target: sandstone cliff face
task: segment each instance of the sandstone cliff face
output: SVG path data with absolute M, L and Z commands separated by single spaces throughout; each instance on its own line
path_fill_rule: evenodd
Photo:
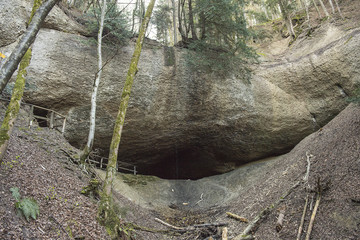
M 138 74 L 134 84 L 119 153 L 119 160 L 134 163 L 142 173 L 150 172 L 167 177 L 196 177 L 228 171 L 242 163 L 287 151 L 306 136 L 328 122 L 347 105 L 345 98 L 360 82 L 360 60 L 359 55 L 360 31 L 334 33 L 332 26 L 324 28 L 316 43 L 328 39 L 314 48 L 310 40 L 299 41 L 297 46 L 280 60 L 266 61 L 255 67 L 250 83 L 238 76 L 223 78 L 210 74 L 191 72 L 183 59 L 184 50 L 174 49 L 176 64 L 169 67 L 165 55 L 170 53 L 158 45 L 150 45 L 144 47 L 140 61 Z M 96 69 L 96 53 L 95 44 L 88 38 L 67 32 L 57 30 L 57 21 L 53 21 L 52 29 L 41 29 L 33 48 L 33 58 L 28 71 L 27 89 L 24 97 L 26 101 L 52 108 L 67 115 L 69 121 L 66 131 L 66 136 L 72 144 L 80 147 L 85 144 L 87 136 L 91 89 Z M 118 50 L 110 49 L 105 50 L 105 59 L 117 54 L 105 68 L 100 85 L 97 113 L 97 125 L 95 139 L 95 148 L 107 149 L 112 135 L 113 120 L 116 116 L 122 88 L 133 49 L 133 43 Z M 9 36 L 18 34 L 8 28 Z M 0 39 L 0 45 L 8 45 L 7 41 Z M 11 45 L 0 49 L 10 52 Z

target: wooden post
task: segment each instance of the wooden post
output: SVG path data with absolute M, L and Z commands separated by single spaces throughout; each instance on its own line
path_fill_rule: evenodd
M 103 161 L 103 157 L 101 157 L 100 164 L 100 169 L 102 169 Z
M 33 123 L 33 120 L 34 116 L 33 118 L 34 112 L 33 114 L 34 108 L 34 107 L 32 104 L 30 109 L 29 124 L 29 129 L 31 127 Z
M 137 175 L 136 166 L 134 166 L 134 175 Z
M 64 134 L 66 122 L 66 118 L 64 116 L 63 126 L 61 132 L 63 134 Z
M 54 125 L 54 113 L 52 110 L 50 113 L 50 129 L 53 129 Z

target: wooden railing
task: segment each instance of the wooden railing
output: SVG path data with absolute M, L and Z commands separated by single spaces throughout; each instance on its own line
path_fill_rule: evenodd
M 66 123 L 66 117 L 63 115 L 53 110 L 35 105 L 22 102 L 21 104 L 30 106 L 29 121 L 29 127 L 33 126 L 33 120 L 37 120 L 38 123 L 45 122 L 47 128 L 54 129 L 64 134 Z M 91 154 L 86 160 L 89 164 L 95 167 L 102 169 L 106 169 L 107 166 L 108 158 L 100 156 L 95 154 Z M 135 175 L 137 174 L 136 166 L 129 164 L 129 163 L 117 161 L 117 171 L 121 170 L 131 172 Z M 40 116 L 33 113 L 38 109 L 46 112 L 45 116 Z M 5 98 L 0 98 L 0 100 L 10 102 L 10 100 Z
M 46 123 L 46 127 L 57 130 L 63 134 L 64 134 L 66 123 L 66 117 L 63 115 L 53 110 L 35 105 L 23 102 L 20 104 L 30 106 L 29 121 L 29 127 L 33 126 L 33 121 L 36 120 L 41 123 L 41 121 Z M 34 111 L 38 109 L 39 109 L 45 112 L 46 112 L 45 116 L 34 115 Z M 8 102 L 10 102 L 10 100 L 5 98 L 0 98 L 0 100 Z
M 30 107 L 29 126 L 31 127 L 34 119 L 39 120 L 37 121 L 41 120 L 45 121 L 47 125 L 50 129 L 54 129 L 64 134 L 65 129 L 66 125 L 66 117 L 57 112 L 53 110 L 38 106 L 30 104 L 26 104 L 31 106 Z M 35 109 L 40 109 L 46 111 L 47 111 L 46 117 L 33 114 Z
M 97 168 L 102 169 L 106 169 L 108 162 L 108 158 L 100 156 L 95 154 L 91 154 L 86 160 L 89 164 Z M 133 165 L 125 162 L 117 161 L 117 165 L 116 168 L 120 173 L 120 170 L 131 172 L 135 175 L 137 174 L 137 171 L 136 166 Z

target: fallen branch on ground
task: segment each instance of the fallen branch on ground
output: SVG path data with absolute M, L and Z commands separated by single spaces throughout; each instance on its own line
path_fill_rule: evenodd
M 307 162 L 308 163 L 306 173 L 303 179 L 306 185 L 307 183 L 308 185 L 308 180 L 310 172 L 310 164 L 311 166 L 310 158 L 315 156 L 313 156 L 313 155 L 308 152 L 306 152 Z
M 315 218 L 317 211 L 318 208 L 320 203 L 322 191 L 322 186 L 320 184 L 320 178 L 318 178 L 318 184 L 317 188 L 318 188 L 316 201 L 315 204 L 314 209 L 312 213 L 308 228 L 305 240 L 310 240 L 310 237 L 311 233 L 314 223 Z
M 72 162 L 77 163 L 79 162 L 79 160 L 71 154 L 65 150 L 61 148 L 60 150 L 64 152 L 72 161 Z
M 248 223 L 249 222 L 248 219 L 247 219 L 236 214 L 234 214 L 230 212 L 226 212 L 226 214 L 230 217 L 245 223 Z
M 170 224 L 164 221 L 157 218 L 155 218 L 155 222 L 156 221 L 170 228 L 179 232 L 193 231 L 199 228 L 217 227 L 223 226 L 227 226 L 229 224 L 225 223 L 211 223 L 197 224 L 185 227 L 178 227 Z
M 224 227 L 222 230 L 222 240 L 228 240 L 228 239 L 227 235 L 228 231 L 227 227 Z
M 146 231 L 144 232 L 159 233 L 173 235 L 179 235 L 179 233 L 177 233 L 171 230 L 165 230 L 150 228 L 142 226 L 141 226 L 131 223 L 131 225 L 135 230 Z
M 278 219 L 276 225 L 276 231 L 279 232 L 280 232 L 283 227 L 283 223 L 285 211 L 285 207 L 284 207 L 280 209 L 280 211 Z
M 56 223 L 61 230 L 66 234 L 68 238 L 72 240 L 73 239 L 69 234 L 57 220 L 52 216 L 50 216 L 49 219 Z
M 255 218 L 245 229 L 240 235 L 236 236 L 233 240 L 237 240 L 254 239 L 252 235 L 255 231 L 259 224 L 261 220 L 265 219 L 271 212 L 271 211 L 279 205 L 295 188 L 299 186 L 300 182 L 301 181 L 298 181 L 279 199 L 274 203 L 263 210 L 258 214 Z
M 304 222 L 307 208 L 308 202 L 308 198 L 309 198 L 307 194 L 306 198 L 303 212 L 300 224 L 298 231 L 297 239 L 295 240 L 300 240 L 301 238 L 301 236 L 303 229 Z

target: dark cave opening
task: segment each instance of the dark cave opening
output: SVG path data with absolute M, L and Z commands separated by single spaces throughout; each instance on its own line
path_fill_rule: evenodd
M 149 175 L 153 175 L 165 179 L 189 179 L 194 180 L 206 177 L 223 173 L 232 170 L 226 166 L 232 165 L 230 163 L 217 161 L 217 155 L 212 152 L 196 147 L 189 147 L 191 148 L 186 148 L 175 150 L 173 154 L 169 154 L 160 158 L 156 164 L 137 166 L 140 174 Z
M 40 128 L 41 127 L 49 127 L 50 125 L 50 124 L 47 119 L 48 119 L 48 117 L 49 111 L 47 110 L 36 107 L 33 110 L 33 114 Z

